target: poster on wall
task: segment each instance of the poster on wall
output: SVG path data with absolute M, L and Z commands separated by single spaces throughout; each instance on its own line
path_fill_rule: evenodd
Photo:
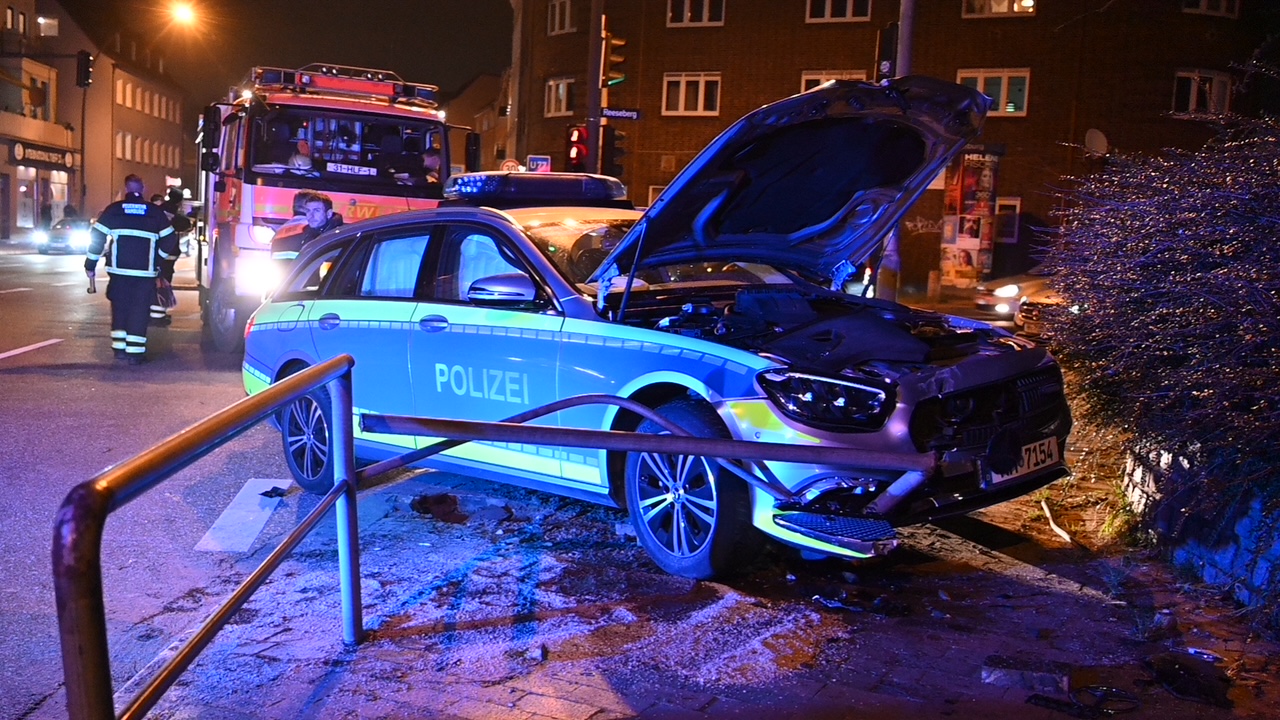
M 943 233 L 941 259 L 941 284 L 964 288 L 976 285 L 980 277 L 991 269 L 996 225 L 996 182 L 1001 149 L 973 146 L 954 160 L 945 172 Z

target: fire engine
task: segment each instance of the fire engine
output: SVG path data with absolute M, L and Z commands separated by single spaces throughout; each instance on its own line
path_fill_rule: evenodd
M 270 259 L 270 243 L 276 229 L 292 216 L 293 195 L 304 189 L 326 193 L 346 223 L 390 213 L 437 206 L 443 195 L 441 189 L 452 166 L 450 135 L 465 135 L 465 168 L 479 169 L 479 135 L 463 127 L 448 125 L 438 103 L 436 86 L 407 83 L 392 71 L 317 64 L 297 69 L 254 67 L 239 96 L 206 107 L 201 120 L 201 193 L 206 215 L 200 227 L 196 276 L 206 337 L 221 351 L 237 351 L 242 345 L 245 322 L 280 276 L 279 263 Z

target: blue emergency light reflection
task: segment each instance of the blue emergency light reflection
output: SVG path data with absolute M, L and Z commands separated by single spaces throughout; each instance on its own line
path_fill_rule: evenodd
M 537 198 L 549 200 L 610 201 L 626 199 L 626 188 L 620 181 L 612 177 L 579 173 L 528 173 L 491 171 L 453 175 L 447 180 L 444 190 L 445 198 L 466 200 Z

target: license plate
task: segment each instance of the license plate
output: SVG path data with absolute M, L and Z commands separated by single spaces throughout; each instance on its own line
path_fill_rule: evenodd
M 1018 465 L 1013 471 L 1007 474 L 991 473 L 991 483 L 999 483 L 1023 476 L 1043 468 L 1058 464 L 1061 461 L 1057 438 L 1051 437 L 1025 445 L 1021 448 Z
M 1029 320 L 1024 322 L 1023 332 L 1028 335 L 1035 336 L 1039 336 L 1044 334 L 1044 321 L 1031 321 Z

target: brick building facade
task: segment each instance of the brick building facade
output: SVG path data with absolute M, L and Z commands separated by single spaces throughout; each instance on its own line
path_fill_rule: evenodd
M 1257 0 L 920 0 L 915 3 L 911 72 L 971 83 L 997 100 L 979 142 L 1000 155 L 997 188 L 1002 212 L 991 275 L 1021 270 L 1034 262 L 1041 228 L 1051 226 L 1063 178 L 1096 170 L 1104 160 L 1083 151 L 1087 135 L 1093 147 L 1125 152 L 1196 146 L 1211 134 L 1194 114 L 1235 108 L 1243 101 L 1230 92 L 1238 67 L 1261 45 L 1269 11 Z M 639 118 L 608 121 L 626 135 L 622 177 L 635 203 L 646 204 L 716 134 L 751 109 L 832 78 L 875 79 L 879 31 L 899 19 L 899 2 L 890 0 L 517 0 L 513 57 L 518 58 L 513 99 L 514 158 L 549 154 L 554 169 L 565 169 L 565 128 L 588 121 L 589 87 L 600 71 L 589 67 L 593 4 L 604 12 L 607 30 L 627 43 L 615 52 L 626 59 L 617 68 L 627 79 L 607 90 L 607 107 L 639 110 Z M 908 212 L 901 229 L 904 286 L 921 287 L 939 266 L 943 208 L 940 182 Z

